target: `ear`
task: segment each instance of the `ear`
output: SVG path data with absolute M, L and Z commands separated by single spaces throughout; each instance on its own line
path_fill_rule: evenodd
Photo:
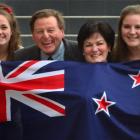
M 33 32 L 32 35 L 32 40 L 35 41 Z
M 60 29 L 62 38 L 64 38 L 65 32 L 64 34 L 64 29 Z

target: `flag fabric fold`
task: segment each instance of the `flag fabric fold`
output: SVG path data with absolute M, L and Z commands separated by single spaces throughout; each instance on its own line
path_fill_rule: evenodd
M 140 61 L 124 63 L 104 63 L 90 64 L 74 62 L 56 61 L 50 61 L 47 60 L 43 61 L 29 61 L 1 62 L 0 67 L 0 140 L 8 140 L 12 139 L 19 140 L 49 140 L 93 140 L 136 140 L 140 140 L 140 87 Z

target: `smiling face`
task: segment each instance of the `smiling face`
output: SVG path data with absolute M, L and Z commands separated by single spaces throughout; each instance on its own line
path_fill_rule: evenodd
M 34 24 L 34 29 L 32 35 L 33 39 L 39 48 L 45 53 L 49 55 L 53 54 L 58 48 L 61 42 L 64 37 L 64 29 L 60 29 L 57 22 L 56 18 L 52 16 L 48 17 L 45 17 L 37 19 Z
M 10 25 L 6 17 L 2 15 L 0 15 L 0 47 L 1 51 L 4 50 L 8 48 L 9 43 L 12 33 Z
M 110 51 L 110 47 L 109 47 L 104 39 L 101 35 L 100 33 L 95 33 L 93 34 L 88 38 L 84 41 L 83 51 L 84 55 L 86 61 L 90 63 L 102 62 L 106 62 L 107 60 L 108 52 Z
M 136 47 L 140 47 L 140 14 L 129 14 L 131 15 L 127 15 L 123 20 L 121 28 L 121 34 L 124 41 L 126 43 L 128 47 L 128 49 L 134 48 Z

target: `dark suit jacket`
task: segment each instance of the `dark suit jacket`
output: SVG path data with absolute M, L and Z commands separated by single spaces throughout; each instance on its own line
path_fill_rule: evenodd
M 64 60 L 75 61 L 82 61 L 83 57 L 82 59 L 82 54 L 80 50 L 78 49 L 77 42 L 64 39 L 63 41 L 65 49 L 64 54 Z M 35 45 L 33 46 L 27 47 L 23 49 L 18 50 L 16 51 L 14 56 L 14 60 L 26 60 L 24 61 L 29 60 L 41 60 L 40 51 L 40 49 L 36 46 Z

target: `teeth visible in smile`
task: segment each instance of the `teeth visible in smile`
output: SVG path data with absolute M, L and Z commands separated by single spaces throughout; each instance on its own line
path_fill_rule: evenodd
M 50 45 L 52 43 L 50 42 L 45 42 L 41 44 L 47 45 Z
M 127 37 L 132 40 L 137 39 L 137 37 Z
M 93 54 L 90 56 L 94 57 L 99 56 L 99 54 Z
M 51 44 L 53 42 L 51 40 L 47 40 L 47 42 L 42 42 L 42 44 L 47 45 Z

